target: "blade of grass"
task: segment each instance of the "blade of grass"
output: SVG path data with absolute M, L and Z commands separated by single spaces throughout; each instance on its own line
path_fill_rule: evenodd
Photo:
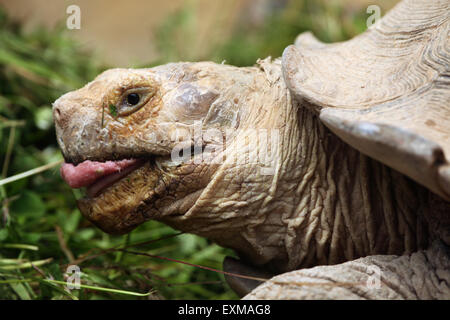
M 122 251 L 118 251 L 116 257 L 115 262 L 118 263 L 120 263 L 122 261 L 124 254 Z M 125 248 L 129 245 L 131 233 L 129 233 L 125 236 L 124 247 Z
M 9 170 L 9 165 L 11 157 L 13 147 L 14 143 L 15 135 L 15 126 L 11 126 L 13 127 L 10 127 L 10 132 L 8 140 L 7 148 L 4 160 L 1 177 L 4 178 L 7 176 L 8 168 Z
M 23 283 L 9 283 L 9 285 L 15 293 L 19 296 L 21 300 L 31 300 L 31 298 L 26 288 Z
M 21 120 L 11 120 L 4 117 L 0 115 L 0 130 L 1 128 L 14 127 L 21 127 L 25 126 L 26 122 L 27 121 Z
M 25 244 L 0 244 L 0 248 L 4 248 L 19 249 L 35 251 L 37 251 L 39 250 L 38 246 L 31 245 Z
M 63 160 L 58 160 L 60 161 L 53 162 L 30 170 L 10 177 L 0 180 L 0 186 L 19 180 L 28 177 L 42 172 L 57 166 L 63 163 Z
M 34 266 L 40 266 L 49 263 L 53 260 L 53 258 L 49 258 L 47 259 L 34 261 L 22 263 L 20 264 L 14 265 L 0 266 L 0 270 L 12 270 L 21 269 L 32 268 L 34 264 Z
M 67 245 L 66 241 L 65 241 L 63 232 L 60 226 L 56 225 L 55 228 L 55 229 L 60 247 L 63 252 L 66 256 L 70 264 L 72 264 L 75 259 L 73 254 L 72 252 Z
M 19 264 L 25 262 L 25 260 L 23 259 L 0 259 L 0 266 L 3 265 Z

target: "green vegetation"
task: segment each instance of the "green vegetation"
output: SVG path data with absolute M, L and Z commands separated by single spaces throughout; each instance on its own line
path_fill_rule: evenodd
M 195 9 L 188 5 L 171 15 L 161 26 L 156 34 L 157 42 L 162 59 L 158 60 L 156 64 L 180 60 L 189 61 L 212 60 L 219 63 L 225 60 L 227 64 L 242 66 L 253 65 L 257 59 L 270 56 L 274 58 L 279 57 L 287 46 L 293 43 L 297 35 L 306 31 L 312 31 L 316 37 L 325 42 L 333 42 L 346 40 L 366 30 L 366 20 L 368 16 L 364 10 L 343 8 L 338 2 L 331 0 L 289 0 L 284 7 L 273 9 L 264 20 L 263 25 L 253 25 L 244 17 L 238 20 L 230 37 L 221 40 L 213 39 L 208 39 L 217 45 L 209 53 L 199 53 L 189 44 L 193 42 L 197 18 Z
M 60 178 L 56 167 L 44 172 L 0 186 L 0 299 L 142 299 L 155 298 L 184 299 L 232 299 L 237 298 L 226 285 L 221 274 L 183 264 L 117 250 L 126 247 L 138 251 L 220 269 L 224 256 L 233 253 L 197 236 L 183 234 L 156 222 L 148 222 L 125 236 L 110 236 L 100 231 L 82 218 L 76 206 L 76 200 L 81 194 L 70 189 Z M 107 67 L 98 63 L 99 59 L 84 50 L 60 29 L 53 31 L 40 29 L 28 34 L 24 33 L 20 25 L 10 21 L 4 12 L 0 9 L 0 159 L 1 179 L 62 160 L 56 141 L 52 122 L 51 103 L 63 93 L 82 86 Z M 356 18 L 340 8 L 320 1 L 290 1 L 285 8 L 276 10 L 262 26 L 246 26 L 244 22 L 237 24 L 235 32 L 216 46 L 207 56 L 191 56 L 192 60 L 211 59 L 237 65 L 252 65 L 257 58 L 269 55 L 279 57 L 286 45 L 292 43 L 298 33 L 311 30 L 324 41 L 344 40 L 364 30 L 364 12 Z M 172 16 L 160 27 L 157 37 L 163 60 L 151 64 L 174 61 L 187 55 L 172 39 L 179 39 L 189 28 L 196 16 L 192 10 L 184 9 Z M 66 291 L 62 283 L 67 265 L 74 263 L 82 269 L 82 290 Z

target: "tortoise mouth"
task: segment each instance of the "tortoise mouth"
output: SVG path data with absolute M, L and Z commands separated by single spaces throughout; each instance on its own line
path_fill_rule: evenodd
M 99 195 L 109 187 L 115 183 L 125 178 L 132 172 L 136 170 L 142 166 L 145 162 L 144 160 L 140 159 L 133 164 L 127 167 L 120 171 L 106 175 L 97 180 L 86 188 L 86 193 L 88 197 L 93 198 Z
M 86 194 L 81 198 L 77 200 L 78 207 L 85 218 L 104 231 L 111 234 L 122 234 L 130 231 L 140 224 L 151 218 L 150 213 L 147 212 L 147 206 L 152 206 L 157 198 L 164 195 L 166 191 L 162 175 L 155 163 L 157 159 L 135 159 L 119 170 L 104 175 L 93 182 L 86 186 Z M 104 165 L 107 162 L 99 162 Z
M 190 162 L 180 164 L 172 161 L 171 155 L 162 156 L 148 155 L 146 157 L 117 160 L 98 161 L 94 159 L 82 161 L 76 166 L 72 163 L 65 163 L 60 170 L 64 180 L 74 188 L 86 188 L 86 195 L 77 200 L 78 207 L 85 218 L 104 231 L 111 234 L 123 234 L 129 232 L 140 224 L 150 219 L 158 219 L 172 215 L 180 215 L 179 210 L 194 203 L 198 194 L 192 195 L 192 184 L 201 184 L 203 181 L 195 181 L 190 184 L 180 183 L 193 172 L 198 165 Z M 195 191 L 196 192 L 202 187 L 198 187 Z
M 63 180 L 72 188 L 81 188 L 86 187 L 86 193 L 88 198 L 93 198 L 101 194 L 102 192 L 115 183 L 123 179 L 131 173 L 143 165 L 147 161 L 144 159 L 136 159 L 132 158 L 128 159 L 103 161 L 104 162 L 87 160 L 75 166 L 71 163 L 66 162 L 61 166 L 60 171 Z

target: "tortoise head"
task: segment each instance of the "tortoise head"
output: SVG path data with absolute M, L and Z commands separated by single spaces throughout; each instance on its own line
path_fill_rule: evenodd
M 253 175 L 257 179 L 256 170 L 265 169 L 247 153 L 256 151 L 252 144 L 255 129 L 266 131 L 277 126 L 276 114 L 273 107 L 283 101 L 269 87 L 265 73 L 261 67 L 239 68 L 206 62 L 170 64 L 149 69 L 114 69 L 106 71 L 82 88 L 64 95 L 54 103 L 53 109 L 57 138 L 66 162 L 61 169 L 62 176 L 70 186 L 75 188 L 86 187 L 86 196 L 78 201 L 79 208 L 85 217 L 108 233 L 126 233 L 148 219 L 161 220 L 180 229 L 197 233 L 209 232 L 213 222 L 223 221 L 223 214 L 235 214 L 242 196 L 242 182 Z M 218 200 L 225 201 L 230 197 L 230 205 L 218 211 Z M 264 184 L 264 179 L 259 179 L 259 183 Z M 241 135 L 242 130 L 246 138 Z

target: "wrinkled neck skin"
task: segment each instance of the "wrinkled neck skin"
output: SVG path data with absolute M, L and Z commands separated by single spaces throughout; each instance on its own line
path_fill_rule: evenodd
M 197 198 L 185 214 L 161 216 L 155 218 L 184 231 L 206 237 L 226 247 L 232 248 L 245 260 L 256 265 L 264 265 L 277 272 L 323 264 L 334 264 L 372 254 L 401 254 L 415 251 L 428 245 L 427 223 L 421 220 L 428 209 L 428 192 L 402 175 L 363 155 L 342 142 L 321 124 L 317 116 L 310 111 L 305 103 L 292 101 L 282 77 L 279 61 L 272 62 L 265 60 L 259 64 L 266 77 L 266 82 L 258 84 L 259 99 L 246 107 L 246 113 L 241 116 L 239 129 L 265 128 L 279 132 L 278 148 L 275 152 L 275 163 L 267 173 L 260 163 L 246 163 L 245 157 L 261 147 L 251 146 L 249 141 L 257 141 L 255 137 L 245 140 L 238 130 L 232 142 L 241 141 L 240 146 L 227 145 L 226 159 L 215 171 L 206 187 L 199 192 Z

